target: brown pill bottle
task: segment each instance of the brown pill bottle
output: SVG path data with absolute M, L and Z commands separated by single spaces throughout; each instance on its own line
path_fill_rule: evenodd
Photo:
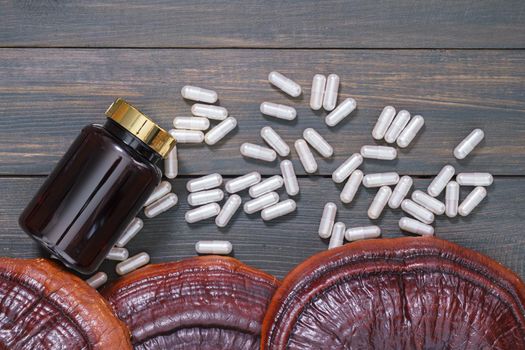
M 137 109 L 122 99 L 117 99 L 106 111 L 107 120 L 104 125 L 93 124 L 84 128 L 19 217 L 19 223 L 22 229 L 59 259 L 67 266 L 81 273 L 87 274 L 94 273 L 132 219 L 137 215 L 154 189 L 159 184 L 162 174 L 156 163 L 166 156 L 175 145 L 175 139 Z

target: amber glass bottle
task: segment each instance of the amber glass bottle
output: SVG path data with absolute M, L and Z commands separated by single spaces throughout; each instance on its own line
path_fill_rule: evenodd
M 84 128 L 20 216 L 19 223 L 23 230 L 40 243 L 70 268 L 85 274 L 92 273 L 97 269 L 130 221 L 135 217 L 153 190 L 159 184 L 162 174 L 156 163 L 168 154 L 176 142 L 168 133 L 135 108 L 122 99 L 117 99 L 106 112 L 107 120 L 103 126 L 94 124 Z

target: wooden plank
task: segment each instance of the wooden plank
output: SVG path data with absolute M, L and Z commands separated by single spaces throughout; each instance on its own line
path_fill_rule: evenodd
M 467 0 L 387 1 L 375 2 L 366 0 L 292 1 L 222 0 L 172 1 L 159 0 L 81 1 L 1 1 L 0 46 L 119 47 L 270 47 L 335 48 L 525 48 L 525 29 L 523 22 L 525 3 L 519 0 L 511 0 L 504 3 L 494 0 Z
M 338 204 L 339 212 L 336 219 L 343 222 L 349 227 L 371 225 L 366 212 L 376 190 L 361 188 L 353 204 L 344 207 L 338 198 L 341 186 L 337 186 L 329 179 L 318 177 L 300 178 L 301 194 L 297 197 L 298 205 L 297 212 L 267 223 L 262 221 L 259 214 L 248 215 L 239 211 L 226 229 L 218 229 L 211 219 L 200 223 L 188 224 L 184 222 L 184 214 L 188 209 L 185 187 L 186 179 L 177 179 L 173 182 L 175 191 L 179 196 L 179 203 L 177 207 L 153 219 L 145 220 L 145 229 L 127 246 L 132 254 L 144 251 L 150 253 L 153 262 L 170 261 L 194 255 L 194 243 L 203 239 L 228 239 L 234 244 L 234 256 L 244 262 L 264 270 L 281 278 L 298 263 L 315 253 L 326 249 L 327 243 L 318 237 L 317 230 L 324 203 L 331 200 Z M 522 227 L 525 220 L 525 204 L 520 195 L 525 189 L 523 178 L 504 178 L 496 178 L 494 185 L 490 187 L 488 197 L 469 217 L 450 219 L 440 215 L 435 223 L 437 236 L 478 251 L 499 261 L 525 278 L 525 238 Z M 36 244 L 17 227 L 17 218 L 24 206 L 42 182 L 42 178 L 1 178 L 0 183 L 0 235 L 0 251 L 2 255 L 14 257 L 35 257 L 41 254 Z M 373 221 L 382 227 L 385 237 L 400 237 L 397 221 L 402 215 L 400 210 L 387 210 L 379 220 Z M 416 179 L 416 188 L 425 190 L 429 179 Z M 109 272 L 113 271 L 115 263 L 107 262 L 103 268 Z M 463 187 L 461 199 L 465 197 L 469 189 Z M 286 194 L 279 190 L 282 199 L 286 198 Z M 244 193 L 243 200 L 249 197 Z
M 425 175 L 435 174 L 447 161 L 460 169 L 487 171 L 502 175 L 524 175 L 525 168 L 525 51 L 468 51 L 388 50 L 384 51 L 310 50 L 152 50 L 0 49 L 0 174 L 47 174 L 85 124 L 104 121 L 103 112 L 116 96 L 124 96 L 166 128 L 170 127 L 174 116 L 189 115 L 191 105 L 180 97 L 180 88 L 189 83 L 217 89 L 221 102 L 239 122 L 239 128 L 228 138 L 214 147 L 180 145 L 181 174 L 204 174 L 215 171 L 225 174 L 241 174 L 254 170 L 267 174 L 279 172 L 276 162 L 269 164 L 242 160 L 238 148 L 244 141 L 263 143 L 258 133 L 263 126 L 272 124 L 291 146 L 307 127 L 317 128 L 335 148 L 335 156 L 328 161 L 320 160 L 319 174 L 329 174 L 352 153 L 358 151 L 362 145 L 372 143 L 371 130 L 382 108 L 389 103 L 426 117 L 426 127 L 412 148 L 400 152 L 399 160 L 392 162 L 368 161 L 365 168 L 370 171 L 391 170 L 393 165 L 402 173 Z M 314 72 L 338 72 L 342 82 L 340 100 L 352 95 L 358 102 L 358 111 L 335 128 L 328 128 L 324 123 L 324 112 L 314 112 L 308 108 L 311 79 Z M 475 127 L 484 128 L 487 136 L 481 147 L 466 161 L 458 162 L 451 156 L 455 145 Z M 275 68 L 297 80 L 305 89 L 300 99 L 290 99 L 267 83 L 267 73 Z M 291 123 L 260 115 L 259 105 L 263 100 L 297 106 L 298 118 Z M 292 154 L 298 170 L 297 156 Z

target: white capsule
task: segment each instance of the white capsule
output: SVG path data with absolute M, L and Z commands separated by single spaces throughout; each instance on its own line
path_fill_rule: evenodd
M 218 124 L 207 132 L 204 138 L 207 145 L 214 145 L 221 140 L 230 132 L 237 126 L 237 120 L 233 117 L 229 117 Z
M 110 260 L 119 261 L 123 261 L 129 258 L 129 253 L 127 249 L 122 247 L 113 247 L 108 253 L 105 259 Z
M 265 208 L 275 204 L 279 201 L 279 195 L 275 192 L 271 192 L 251 200 L 245 203 L 243 208 L 245 213 L 250 214 L 263 210 Z
M 323 102 L 323 108 L 327 111 L 332 111 L 335 107 L 337 103 L 338 94 L 339 86 L 340 79 L 338 75 L 334 74 L 330 74 L 327 78 L 326 84 L 326 88 L 324 93 Z
M 296 151 L 298 154 L 303 167 L 307 173 L 313 173 L 317 171 L 318 167 L 317 163 L 306 141 L 302 139 L 297 139 L 294 144 Z
M 169 130 L 170 135 L 174 137 L 179 144 L 186 143 L 202 143 L 204 140 L 204 134 L 202 131 L 192 130 L 174 129 L 170 129 L 172 130 Z
M 181 90 L 181 94 L 183 98 L 190 100 L 201 102 L 210 103 L 215 103 L 219 97 L 215 91 L 194 86 L 186 85 Z
M 186 187 L 189 192 L 196 192 L 200 191 L 214 188 L 218 187 L 222 184 L 223 180 L 222 176 L 218 173 L 214 173 L 208 175 L 193 179 L 187 182 Z
M 329 202 L 325 204 L 319 226 L 318 233 L 321 238 L 327 238 L 331 235 L 334 224 L 337 211 L 337 206 L 333 202 Z
M 254 198 L 260 197 L 262 195 L 276 190 L 282 187 L 284 183 L 283 178 L 279 175 L 275 175 L 257 184 L 250 187 L 249 192 L 250 196 Z
M 170 193 L 157 200 L 149 205 L 144 209 L 144 213 L 146 217 L 151 218 L 155 217 L 160 214 L 168 210 L 177 204 L 178 200 L 177 194 Z
M 126 260 L 121 262 L 116 265 L 116 273 L 120 275 L 124 275 L 133 271 L 139 268 L 148 264 L 150 260 L 150 256 L 146 253 L 142 252 Z
M 108 279 L 108 277 L 106 273 L 100 271 L 95 274 L 89 278 L 84 281 L 93 288 L 97 289 L 106 283 Z
M 358 190 L 364 176 L 362 170 L 355 170 L 350 176 L 342 191 L 340 195 L 340 199 L 342 202 L 347 204 L 352 202 Z
M 408 123 L 410 119 L 410 113 L 405 110 L 400 110 L 396 116 L 387 130 L 385 134 L 384 139 L 387 143 L 394 143 L 402 131 Z
M 354 153 L 337 168 L 332 174 L 332 178 L 335 183 L 340 183 L 344 181 L 348 176 L 361 165 L 363 161 L 363 157 L 358 153 Z
M 228 116 L 228 112 L 226 108 L 219 106 L 196 103 L 191 108 L 191 113 L 195 116 L 199 117 L 203 117 L 214 120 L 225 120 Z
M 218 227 L 226 227 L 233 216 L 236 212 L 240 206 L 242 201 L 240 196 L 233 194 L 228 199 L 224 204 L 221 210 L 217 216 L 215 222 Z
M 271 162 L 275 160 L 277 156 L 276 152 L 269 148 L 261 146 L 251 143 L 243 143 L 240 147 L 240 153 L 245 157 L 256 159 L 264 161 Z
M 404 211 L 418 220 L 426 224 L 431 224 L 434 220 L 434 215 L 432 212 L 409 199 L 402 200 L 401 207 L 403 211 Z
M 384 160 L 394 160 L 397 156 L 397 151 L 395 148 L 387 146 L 366 145 L 362 146 L 360 152 L 363 157 L 364 158 Z
M 147 206 L 152 203 L 161 198 L 167 194 L 171 192 L 172 186 L 170 182 L 166 181 L 161 181 L 153 191 L 149 197 L 144 204 L 144 206 Z
M 356 109 L 357 105 L 356 101 L 352 98 L 347 98 L 339 105 L 331 113 L 326 116 L 325 121 L 327 125 L 332 127 L 336 125 L 340 122 Z
M 373 138 L 377 140 L 382 140 L 387 130 L 395 116 L 396 112 L 395 108 L 392 106 L 386 106 L 382 111 L 373 129 L 372 134 Z
M 446 215 L 449 217 L 456 217 L 458 212 L 459 196 L 460 188 L 458 183 L 454 181 L 450 181 L 446 187 L 445 201 L 446 207 Z
M 428 194 L 433 197 L 437 197 L 443 190 L 455 174 L 455 168 L 450 165 L 445 165 L 440 171 L 430 184 L 427 189 Z
M 378 226 L 372 225 L 373 226 L 360 227 L 350 228 L 346 230 L 345 235 L 345 239 L 348 241 L 354 241 L 367 239 L 378 238 L 381 234 L 381 230 Z
M 209 128 L 210 123 L 207 118 L 199 117 L 174 117 L 173 124 L 176 129 L 199 130 L 205 130 Z
M 195 245 L 195 249 L 198 254 L 227 255 L 232 252 L 232 244 L 228 241 L 214 240 L 206 241 L 198 241 Z
M 143 227 L 145 225 L 144 224 L 141 218 L 135 217 L 128 225 L 124 231 L 119 238 L 115 245 L 118 247 L 123 247 L 127 245 L 131 239 L 133 239 Z
M 281 157 L 285 157 L 289 155 L 290 151 L 289 147 L 276 131 L 272 128 L 268 126 L 261 128 L 260 134 L 264 141 L 278 153 Z
M 310 102 L 310 108 L 313 110 L 318 110 L 322 108 L 323 102 L 323 98 L 325 90 L 326 82 L 326 77 L 321 74 L 315 74 L 312 81 L 311 93 Z
M 409 175 L 401 177 L 393 191 L 388 203 L 389 207 L 393 209 L 398 209 L 401 203 L 405 198 L 413 184 L 413 180 Z
M 224 192 L 220 189 L 214 189 L 210 190 L 203 191 L 190 193 L 187 198 L 188 204 L 192 206 L 198 206 L 210 203 L 217 202 L 221 201 L 224 197 Z
M 365 175 L 362 181 L 363 185 L 368 188 L 384 186 L 388 186 L 397 184 L 399 180 L 399 175 L 394 172 L 386 172 L 384 173 L 379 173 L 369 174 Z
M 268 81 L 273 85 L 292 97 L 296 97 L 300 96 L 302 91 L 301 86 L 291 79 L 276 71 L 271 71 L 268 76 Z
M 462 140 L 458 146 L 454 150 L 454 156 L 458 159 L 464 159 L 467 155 L 471 153 L 474 148 L 482 141 L 485 136 L 483 130 L 479 129 L 474 129 L 466 138 Z
M 412 141 L 417 135 L 417 134 L 424 125 L 424 119 L 421 115 L 417 115 L 412 118 L 408 124 L 403 130 L 397 139 L 397 145 L 402 148 L 406 148 Z
M 458 213 L 462 216 L 466 216 L 470 214 L 474 208 L 476 208 L 481 201 L 486 197 L 487 193 L 486 188 L 479 186 L 473 189 L 459 206 L 458 209 Z
M 490 186 L 493 182 L 493 176 L 489 173 L 460 173 L 456 175 L 456 180 L 460 186 Z
M 285 160 L 280 163 L 280 167 L 286 191 L 288 195 L 293 196 L 297 195 L 299 192 L 299 186 L 292 162 L 288 160 Z
M 432 235 L 434 234 L 434 228 L 431 226 L 410 218 L 404 217 L 399 220 L 399 226 L 401 229 L 406 231 L 412 233 L 425 236 Z
M 291 120 L 295 119 L 297 114 L 295 108 L 285 105 L 268 102 L 263 102 L 260 106 L 260 113 L 277 118 L 287 120 Z
M 188 211 L 185 214 L 185 219 L 187 223 L 193 223 L 207 219 L 218 215 L 220 211 L 220 206 L 216 203 L 211 203 L 196 208 Z
M 345 229 L 346 229 L 345 224 L 341 222 L 338 222 L 334 224 L 329 243 L 328 249 L 331 249 L 342 246 L 344 241 Z
M 320 154 L 327 159 L 333 155 L 333 148 L 317 131 L 312 128 L 308 128 L 303 131 L 303 137 L 310 145 L 313 148 Z
M 437 199 L 420 190 L 417 190 L 413 192 L 411 197 L 413 201 L 429 210 L 437 215 L 442 215 L 445 211 L 445 204 Z
M 258 183 L 261 181 L 261 175 L 257 172 L 252 172 L 247 174 L 230 180 L 225 183 L 225 189 L 230 193 L 235 193 L 245 189 Z
M 296 202 L 291 199 L 287 199 L 262 210 L 261 216 L 264 221 L 274 220 L 273 219 L 290 213 L 296 210 Z
M 387 186 L 382 186 L 378 191 L 375 196 L 368 210 L 368 217 L 371 219 L 376 219 L 380 216 L 390 197 L 392 193 L 391 188 Z
M 172 150 L 169 152 L 167 156 L 164 160 L 164 174 L 166 178 L 171 179 L 175 178 L 178 174 L 178 163 L 177 146 L 174 146 Z

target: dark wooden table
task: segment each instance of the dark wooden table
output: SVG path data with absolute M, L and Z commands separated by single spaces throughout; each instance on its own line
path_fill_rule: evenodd
M 437 218 L 436 235 L 488 255 L 525 277 L 525 181 L 525 1 L 428 0 L 424 1 L 211 1 L 23 1 L 0 1 L 0 255 L 15 257 L 35 257 L 44 254 L 18 227 L 17 216 L 83 126 L 104 121 L 103 111 L 117 97 L 124 97 L 169 129 L 174 116 L 190 115 L 190 104 L 180 97 L 180 88 L 187 83 L 218 90 L 221 104 L 240 122 L 233 136 L 213 147 L 180 145 L 180 176 L 172 182 L 181 203 L 173 210 L 145 222 L 145 229 L 128 245 L 132 254 L 146 250 L 155 262 L 174 260 L 194 255 L 194 243 L 201 239 L 227 239 L 234 243 L 234 257 L 280 277 L 304 259 L 328 247 L 316 234 L 324 202 L 331 200 L 339 205 L 338 219 L 350 226 L 371 224 L 365 212 L 376 191 L 361 189 L 354 203 L 345 207 L 338 198 L 341 187 L 330 180 L 331 171 L 362 145 L 374 143 L 370 132 L 382 108 L 388 104 L 425 116 L 425 131 L 393 162 L 365 161 L 364 172 L 395 170 L 415 177 L 416 188 L 423 189 L 446 162 L 460 171 L 489 171 L 496 176 L 487 198 L 473 214 L 465 218 Z M 294 150 L 290 156 L 300 174 L 301 192 L 296 213 L 265 224 L 258 215 L 238 213 L 226 229 L 218 229 L 211 220 L 190 225 L 182 219 L 188 208 L 184 186 L 188 179 L 216 171 L 229 178 L 256 170 L 267 176 L 279 173 L 278 162 L 268 164 L 242 159 L 238 146 L 247 140 L 260 144 L 259 129 L 271 124 L 291 146 L 307 126 L 318 129 L 336 149 L 332 160 L 319 159 L 319 172 L 313 176 L 305 176 Z M 322 114 L 307 108 L 313 73 L 339 73 L 342 83 L 339 100 L 349 96 L 358 100 L 358 111 L 334 129 L 325 126 Z M 455 161 L 451 151 L 462 138 L 476 126 L 485 130 L 487 139 L 466 161 Z M 267 83 L 267 73 L 276 69 L 295 79 L 305 89 L 301 99 L 289 99 Z M 258 105 L 264 100 L 295 105 L 299 116 L 294 122 L 281 122 L 261 116 Z M 385 237 L 401 236 L 396 223 L 402 212 L 389 210 L 376 222 L 382 227 Z M 107 262 L 102 268 L 112 272 L 115 264 Z

